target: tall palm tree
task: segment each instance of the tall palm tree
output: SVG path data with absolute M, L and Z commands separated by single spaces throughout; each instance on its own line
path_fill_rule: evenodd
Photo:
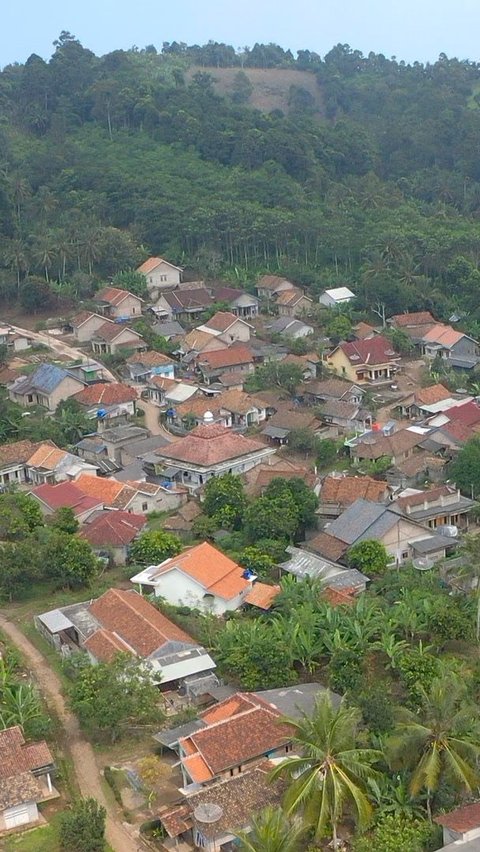
M 238 849 L 242 852 L 298 852 L 302 849 L 301 842 L 305 832 L 305 828 L 301 821 L 290 821 L 280 808 L 267 807 L 257 816 L 252 819 L 251 832 L 241 831 L 236 835 L 239 841 Z
M 342 700 L 339 706 L 334 706 L 328 691 L 318 699 L 312 717 L 304 715 L 300 720 L 288 719 L 293 731 L 293 746 L 300 752 L 300 756 L 290 756 L 273 770 L 272 777 L 286 776 L 290 782 L 284 804 L 287 815 L 301 814 L 307 828 L 311 828 L 317 841 L 331 831 L 334 849 L 338 848 L 337 829 L 347 805 L 359 827 L 364 828 L 369 822 L 372 810 L 369 798 L 368 781 L 378 776 L 372 765 L 381 759 L 382 753 L 377 750 L 358 747 L 358 728 L 361 714 L 357 708 L 348 708 Z
M 423 699 L 420 715 L 401 707 L 397 712 L 397 727 L 387 743 L 392 769 L 408 769 L 412 772 L 409 788 L 412 796 L 416 796 L 424 789 L 427 794 L 427 811 L 431 818 L 431 800 L 442 779 L 446 778 L 458 788 L 469 792 L 480 785 L 480 775 L 477 764 L 480 753 L 480 719 L 475 709 L 469 701 L 465 684 L 451 674 L 435 679 L 428 693 L 420 686 Z

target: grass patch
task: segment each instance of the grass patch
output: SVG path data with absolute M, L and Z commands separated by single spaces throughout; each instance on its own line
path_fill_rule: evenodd
M 60 830 L 62 811 L 50 816 L 48 825 L 14 835 L 4 839 L 1 848 L 4 852 L 40 852 L 43 850 L 50 852 L 62 852 L 62 848 L 60 844 Z M 115 852 L 107 843 L 105 846 L 105 852 Z

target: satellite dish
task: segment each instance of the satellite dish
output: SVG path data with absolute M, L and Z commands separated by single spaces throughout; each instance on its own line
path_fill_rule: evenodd
M 420 571 L 424 571 L 431 570 L 434 564 L 434 562 L 431 557 L 419 557 L 416 559 L 412 560 L 413 567 Z
M 223 815 L 223 811 L 222 807 L 214 803 L 205 802 L 196 807 L 193 814 L 196 821 L 206 824 L 213 824 L 219 821 Z

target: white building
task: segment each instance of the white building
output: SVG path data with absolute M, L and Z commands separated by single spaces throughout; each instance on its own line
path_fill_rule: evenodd
M 329 289 L 324 291 L 319 298 L 319 303 L 327 307 L 332 308 L 340 306 L 348 303 L 356 297 L 354 293 L 347 287 L 343 286 L 338 288 Z

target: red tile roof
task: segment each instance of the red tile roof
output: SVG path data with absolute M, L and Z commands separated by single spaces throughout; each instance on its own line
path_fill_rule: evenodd
M 395 315 L 391 318 L 394 325 L 399 328 L 406 327 L 412 327 L 424 325 L 429 325 L 436 322 L 431 313 L 427 311 L 422 311 L 420 312 L 405 313 L 403 314 Z
M 335 562 L 343 556 L 347 550 L 347 546 L 344 542 L 332 535 L 330 535 L 326 532 L 322 532 L 306 542 L 305 547 L 309 550 L 320 555 L 329 560 Z
M 110 321 L 107 321 L 95 331 L 94 336 L 95 340 L 96 338 L 106 341 L 114 341 L 119 335 L 125 331 L 127 331 L 138 339 L 142 339 L 140 334 L 127 326 Z
M 47 744 L 43 741 L 26 744 L 20 726 L 13 726 L 0 731 L 0 779 L 4 780 L 26 772 L 36 770 L 53 764 L 53 758 Z
M 370 501 L 380 502 L 385 498 L 387 491 L 386 483 L 374 479 L 367 476 L 363 477 L 349 476 L 341 477 L 327 476 L 323 483 L 320 494 L 320 503 L 337 503 L 343 506 L 348 506 L 355 502 L 359 497 Z
M 161 564 L 155 572 L 156 578 L 173 570 L 178 570 L 194 579 L 209 594 L 228 600 L 235 598 L 250 588 L 250 583 L 243 577 L 244 569 L 208 542 L 204 542 L 196 546 L 189 548 L 179 555 L 172 557 Z
M 126 384 L 114 382 L 108 383 L 99 382 L 88 386 L 78 393 L 73 396 L 73 399 L 83 406 L 102 405 L 112 405 L 136 401 L 138 397 L 137 391 L 133 388 Z
M 170 642 L 178 642 L 190 645 L 196 644 L 189 635 L 159 612 L 153 605 L 135 591 L 131 590 L 110 589 L 90 605 L 89 611 L 97 620 L 104 630 L 111 632 L 139 656 L 147 657 Z
M 106 546 L 121 547 L 130 544 L 148 521 L 144 515 L 120 511 L 106 511 L 82 528 L 80 536 L 84 538 L 94 547 L 102 547 Z
M 449 421 L 459 423 L 467 427 L 480 423 L 480 406 L 473 400 L 450 409 L 449 409 L 447 414 Z
M 448 813 L 434 817 L 434 822 L 461 834 L 468 832 L 480 827 L 480 802 L 475 802 L 458 808 Z
M 400 359 L 400 355 L 394 351 L 392 343 L 380 334 L 372 338 L 354 341 L 340 344 L 339 348 L 342 350 L 352 364 L 357 367 L 364 365 L 370 366 L 389 363 Z
M 123 289 L 111 287 L 105 287 L 96 293 L 94 298 L 97 301 L 107 302 L 114 306 L 118 306 L 120 304 L 128 297 L 132 297 L 140 301 L 144 301 L 139 297 Z
M 234 459 L 253 453 L 266 450 L 265 445 L 239 434 L 235 433 L 221 425 L 202 425 L 195 428 L 184 438 L 174 441 L 157 452 L 158 458 L 198 465 L 205 467 L 211 466 L 227 460 Z
M 98 509 L 103 508 L 103 502 L 100 498 L 87 495 L 76 485 L 70 482 L 63 482 L 55 485 L 45 484 L 38 486 L 30 492 L 50 509 L 54 510 L 64 507 L 71 507 L 75 515 L 79 515 L 91 509 Z
M 242 345 L 234 346 L 227 349 L 205 352 L 199 357 L 199 366 L 205 366 L 210 369 L 222 369 L 238 365 L 249 364 L 253 363 L 253 355 L 250 348 Z

